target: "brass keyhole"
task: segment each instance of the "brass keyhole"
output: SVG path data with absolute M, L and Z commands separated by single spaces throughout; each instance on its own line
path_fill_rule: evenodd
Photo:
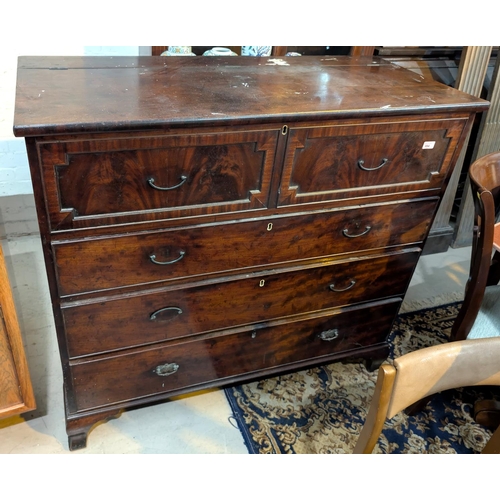
M 273 224 L 271 223 L 269 223 L 267 227 L 267 231 L 271 231 L 273 227 Z
M 265 283 L 265 280 L 263 279 L 261 280 L 260 281 L 259 286 L 262 287 L 264 287 Z

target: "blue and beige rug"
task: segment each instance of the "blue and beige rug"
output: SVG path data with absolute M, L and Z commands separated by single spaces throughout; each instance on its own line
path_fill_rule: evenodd
M 339 362 L 229 388 L 225 390 L 235 418 L 249 452 L 259 454 L 312 454 L 323 453 L 340 454 L 351 453 L 366 417 L 378 373 L 367 371 L 363 363 L 343 363 Z M 411 453 L 428 454 L 449 453 L 466 454 L 479 453 L 491 435 L 490 431 L 475 423 L 472 417 L 473 403 L 479 399 L 497 397 L 497 390 L 467 388 L 442 392 L 435 396 L 423 411 L 410 417 L 403 412 L 387 421 L 374 453 Z M 391 350 L 390 359 L 415 350 L 447 341 L 461 303 L 447 305 L 399 315 L 390 337 Z

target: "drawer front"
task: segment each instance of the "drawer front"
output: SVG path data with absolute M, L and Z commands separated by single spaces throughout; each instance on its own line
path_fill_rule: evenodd
M 280 272 L 215 284 L 194 286 L 173 290 L 161 290 L 151 293 L 82 305 L 69 304 L 62 309 L 70 358 L 148 344 L 215 330 L 261 322 L 293 315 L 404 294 L 419 256 L 420 252 L 415 250 L 388 256 L 337 263 L 315 268 L 308 268 L 297 271 Z
M 286 262 L 325 257 L 337 254 L 421 242 L 426 235 L 437 204 L 435 198 L 421 201 L 398 203 L 299 216 L 281 217 L 227 224 L 206 225 L 183 229 L 67 243 L 53 244 L 61 296 L 133 285 L 196 277 L 200 279 L 213 273 L 233 271 Z
M 286 205 L 371 196 L 412 191 L 431 190 L 439 192 L 448 173 L 466 120 L 446 120 L 434 121 L 421 119 L 421 121 L 408 121 L 397 123 L 362 125 L 343 125 L 302 128 L 290 128 L 279 205 Z
M 392 300 L 361 308 L 350 308 L 338 314 L 283 324 L 258 330 L 194 341 L 89 361 L 69 364 L 76 401 L 76 411 L 84 410 L 168 392 L 245 374 L 256 374 L 260 371 L 308 360 L 320 362 L 336 352 L 343 352 L 383 342 L 386 338 L 401 302 L 400 300 Z
M 266 207 L 268 203 L 270 180 L 279 130 L 264 130 L 235 133 L 176 135 L 152 137 L 130 137 L 126 138 L 40 143 L 39 148 L 52 230 L 106 225 L 115 223 L 157 219 L 174 216 L 178 217 Z

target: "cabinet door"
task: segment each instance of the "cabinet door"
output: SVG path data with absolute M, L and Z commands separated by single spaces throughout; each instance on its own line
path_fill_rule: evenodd
M 35 409 L 35 402 L 20 331 L 4 259 L 3 251 L 0 246 L 0 418 L 20 414 Z

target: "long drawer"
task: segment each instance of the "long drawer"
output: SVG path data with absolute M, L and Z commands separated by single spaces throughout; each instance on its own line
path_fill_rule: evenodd
M 196 340 L 109 357 L 101 357 L 95 360 L 70 363 L 71 380 L 74 391 L 76 411 L 95 408 L 186 388 L 195 388 L 200 385 L 246 374 L 255 374 L 259 371 L 306 361 L 317 362 L 326 361 L 328 356 L 341 351 L 347 353 L 361 347 L 384 342 L 401 302 L 399 298 L 368 306 L 349 308 L 336 314 L 323 316 L 312 319 L 286 323 L 267 328 L 200 340 Z
M 53 246 L 61 296 L 108 289 L 131 285 L 174 280 L 189 277 L 202 277 L 214 273 L 232 271 L 292 261 L 327 257 L 332 255 L 421 242 L 425 238 L 437 204 L 436 198 L 418 201 L 369 206 L 361 208 L 309 214 L 299 216 L 279 217 L 235 223 L 207 225 L 188 228 L 73 242 L 54 243 Z
M 70 358 L 148 344 L 226 328 L 267 321 L 293 315 L 404 294 L 420 253 L 418 249 L 386 256 L 348 261 L 293 271 L 287 270 L 251 277 L 242 277 L 221 283 L 209 284 L 157 291 L 82 304 L 68 303 L 62 309 Z

